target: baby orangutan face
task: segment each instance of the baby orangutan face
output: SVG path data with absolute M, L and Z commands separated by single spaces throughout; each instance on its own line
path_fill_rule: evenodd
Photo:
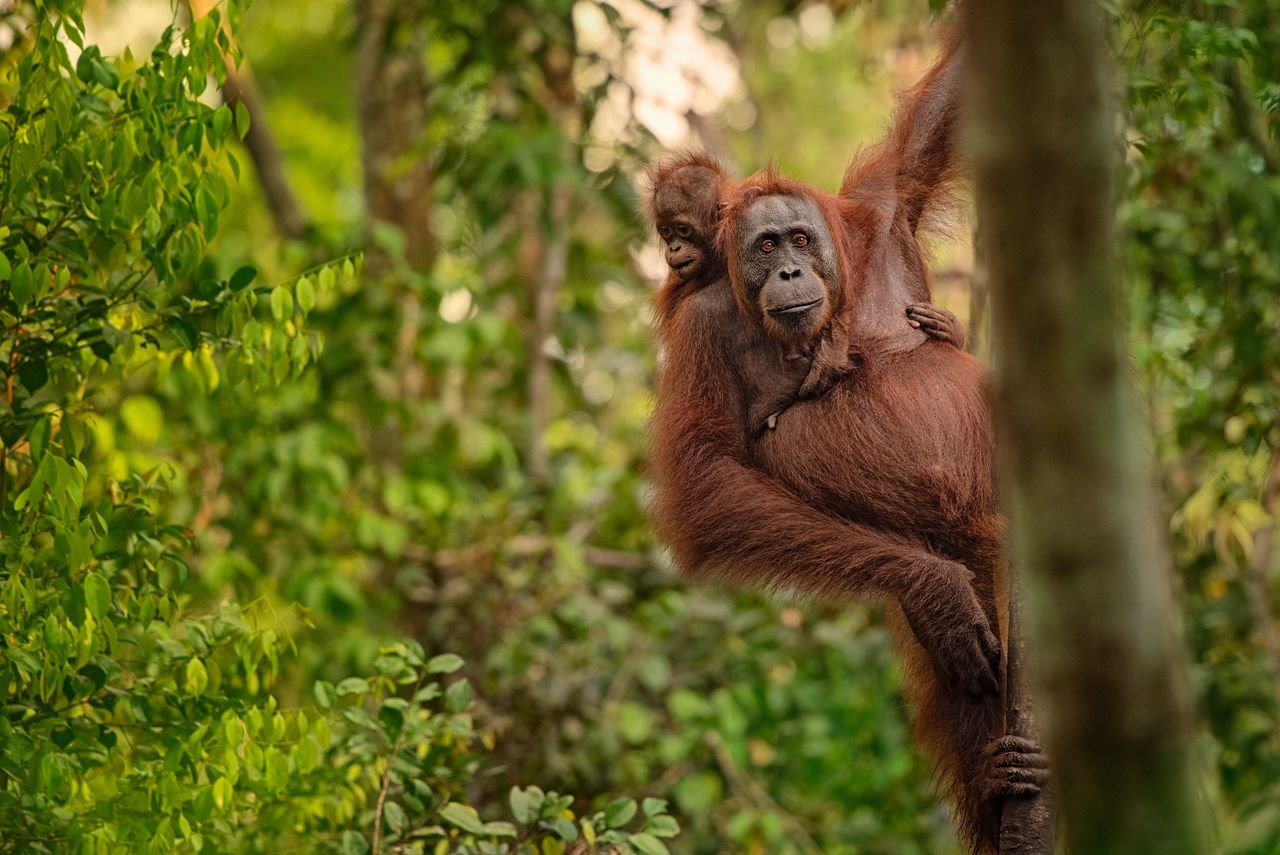
M 658 234 L 663 243 L 666 261 L 673 275 L 684 282 L 713 277 L 722 271 L 713 244 L 719 205 L 718 192 L 720 177 L 715 171 L 700 165 L 691 165 L 677 170 L 666 177 L 654 188 L 653 213 Z

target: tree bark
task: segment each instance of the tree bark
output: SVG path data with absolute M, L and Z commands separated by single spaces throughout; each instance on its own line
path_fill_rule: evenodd
M 226 77 L 221 89 L 225 103 L 234 110 L 236 104 L 243 104 L 250 118 L 248 131 L 243 137 L 243 143 L 249 153 L 269 208 L 277 228 L 284 237 L 298 239 L 305 235 L 308 223 L 300 205 L 287 180 L 283 157 L 268 124 L 266 112 L 247 62 L 235 69 L 228 65 Z
M 1035 657 L 1034 679 L 1068 849 L 1082 854 L 1205 852 L 1204 805 L 1196 790 L 1192 715 L 1184 674 L 1184 652 L 1176 636 L 1171 579 L 1157 525 L 1147 459 L 1125 375 L 1111 241 L 1114 114 L 1106 105 L 1102 23 L 1096 4 L 1067 0 L 971 0 L 966 22 L 972 55 L 969 97 L 970 137 L 991 286 L 998 389 L 997 413 L 1005 496 L 1013 527 L 1016 562 L 1024 578 L 1027 638 Z
M 555 335 L 557 318 L 556 302 L 567 273 L 571 192 L 567 184 L 552 188 L 549 208 L 546 213 L 546 233 L 541 243 L 542 252 L 537 274 L 532 283 L 533 325 L 531 334 L 528 382 L 528 401 L 530 417 L 527 456 L 529 474 L 539 485 L 546 486 L 550 479 L 550 468 L 544 436 L 550 417 L 551 377 L 553 353 L 550 346 Z
M 1021 613 L 1022 594 L 1012 569 L 1010 573 L 1007 625 L 1005 688 L 1007 700 L 1005 732 L 1009 735 L 1036 740 L 1040 739 L 1026 677 L 1024 631 Z M 1002 808 L 999 847 L 1000 855 L 1052 855 L 1054 848 L 1055 815 L 1051 782 L 1035 799 L 1006 799 Z
M 1253 552 L 1244 571 L 1245 584 L 1248 591 L 1255 633 L 1269 656 L 1276 698 L 1280 698 L 1280 625 L 1277 621 L 1274 609 L 1274 595 L 1272 589 L 1272 567 L 1274 559 L 1274 537 L 1280 515 L 1280 449 L 1273 449 L 1260 496 L 1260 503 L 1269 518 L 1255 533 Z
M 278 230 L 286 238 L 297 239 L 306 235 L 308 219 L 288 182 L 282 155 L 270 128 L 265 109 L 248 62 L 244 59 L 237 67 L 232 57 L 224 53 L 226 76 L 221 88 L 224 103 L 234 111 L 237 104 L 242 104 L 250 117 L 247 135 L 241 128 L 243 144 L 248 151 L 269 209 Z M 217 4 L 212 0 L 190 0 L 189 6 L 193 19 L 204 18 Z M 234 38 L 234 34 L 227 32 L 228 38 Z
M 975 223 L 972 234 L 974 261 L 969 283 L 969 331 L 966 348 L 972 355 L 989 360 L 991 356 L 989 313 L 990 295 L 990 283 L 983 251 L 984 247 L 979 224 Z
M 557 299 L 567 277 L 574 195 L 571 173 L 576 168 L 583 121 L 582 108 L 572 74 L 572 54 L 567 47 L 573 45 L 573 26 L 571 17 L 560 22 L 568 39 L 565 45 L 553 46 L 540 55 L 538 65 L 544 87 L 543 98 L 550 120 L 561 136 L 558 157 L 552 162 L 553 182 L 547 193 L 546 210 L 529 227 L 538 233 L 541 252 L 531 284 L 530 300 L 533 312 L 533 323 L 530 335 L 527 394 L 530 417 L 526 455 L 527 471 L 535 483 L 544 488 L 550 484 L 550 465 L 544 435 L 551 416 L 553 342 L 558 324 Z
M 403 235 L 405 260 L 413 270 L 427 271 L 434 261 L 435 244 L 431 228 L 432 174 L 428 161 L 417 149 L 422 140 L 426 122 L 428 89 L 422 57 L 423 44 L 415 5 L 385 0 L 356 0 L 354 7 L 358 33 L 355 61 L 358 109 L 362 141 L 362 160 L 368 229 L 381 222 L 394 226 Z M 369 266 L 375 270 L 388 267 L 390 262 L 376 240 L 369 239 Z

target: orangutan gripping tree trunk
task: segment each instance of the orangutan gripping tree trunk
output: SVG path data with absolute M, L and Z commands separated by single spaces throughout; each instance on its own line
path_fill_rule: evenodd
M 968 101 L 978 204 L 992 288 L 1005 490 L 1019 565 L 1025 582 L 1028 640 L 1035 657 L 1041 729 L 1054 762 L 1056 793 L 1069 850 L 1090 855 L 1149 852 L 1165 855 L 1205 852 L 1201 802 L 1195 791 L 1193 728 L 1179 645 L 1175 639 L 1171 579 L 1157 533 L 1155 507 L 1126 378 L 1111 241 L 1114 114 L 1106 105 L 1100 6 L 1074 0 L 972 0 L 965 21 L 973 66 Z
M 986 370 L 949 340 L 939 340 L 912 309 L 929 296 L 928 272 L 917 232 L 943 204 L 954 171 L 954 140 L 962 56 L 951 44 L 938 65 L 901 102 L 886 140 L 854 163 L 837 195 L 823 192 L 769 172 L 736 184 L 722 179 L 712 164 L 692 162 L 657 173 L 654 212 L 674 273 L 659 300 L 664 357 L 658 379 L 651 470 L 655 484 L 654 523 L 686 573 L 834 597 L 870 596 L 882 599 L 903 661 L 905 690 L 913 705 L 916 739 L 934 761 L 939 783 L 954 806 L 957 825 L 971 852 L 995 853 L 1004 801 L 1037 797 L 1049 774 L 1035 741 L 1006 734 L 999 681 L 1003 523 L 996 501 Z M 760 434 L 742 395 L 766 394 L 788 379 L 803 394 Z M 805 369 L 834 367 L 834 387 L 814 397 L 803 395 Z M 706 253 L 702 235 L 708 215 L 721 219 L 720 240 Z M 758 358 L 769 346 L 805 357 L 798 365 Z M 726 283 L 714 262 L 704 275 L 681 282 L 684 271 L 723 258 Z M 703 209 L 716 212 L 683 222 L 680 213 Z M 695 205 L 703 187 L 717 204 Z M 671 185 L 670 217 L 662 187 Z

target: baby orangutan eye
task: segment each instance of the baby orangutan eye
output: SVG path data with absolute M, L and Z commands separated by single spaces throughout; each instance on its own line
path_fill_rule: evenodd
M 765 253 L 770 253 L 777 247 L 774 241 L 770 239 L 766 239 L 760 243 L 760 250 Z
M 808 243 L 808 237 L 802 233 L 797 233 L 792 239 L 793 245 L 797 247 L 805 247 Z
M 691 228 L 686 224 L 681 224 L 677 226 L 676 231 L 679 236 L 683 238 L 688 238 L 692 233 Z

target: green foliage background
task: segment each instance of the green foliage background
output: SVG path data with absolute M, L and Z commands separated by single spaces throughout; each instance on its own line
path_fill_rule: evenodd
M 892 658 L 874 612 L 687 587 L 675 578 L 644 522 L 643 447 L 653 364 L 636 197 L 642 165 L 662 150 L 635 118 L 618 138 L 595 138 L 591 120 L 624 76 L 576 42 L 573 2 L 406 4 L 430 92 L 425 130 L 408 155 L 430 163 L 432 235 L 405 234 L 364 217 L 355 15 L 338 0 L 275 0 L 246 9 L 233 0 L 193 25 L 184 7 L 143 47 L 104 57 L 78 2 L 15 3 L 0 14 L 15 42 L 0 58 L 0 461 L 0 850 L 19 852 L 338 852 L 937 853 L 955 846 L 910 742 Z M 1135 362 L 1149 406 L 1212 770 L 1205 780 L 1225 852 L 1280 852 L 1275 527 L 1280 353 L 1280 173 L 1275 112 L 1280 103 L 1280 29 L 1268 2 L 1110 5 L 1123 119 L 1122 211 Z M 928 47 L 926 3 L 708 4 L 708 37 L 729 46 L 743 70 L 742 96 L 706 122 L 723 155 L 745 172 L 770 158 L 800 177 L 830 187 L 855 147 L 873 141 L 889 109 L 888 91 L 913 75 L 887 61 Z M 303 239 L 279 239 L 239 136 L 249 127 L 214 91 L 242 47 L 252 62 L 288 178 L 310 220 Z M 536 260 L 563 239 L 568 271 L 557 294 L 548 421 L 536 426 L 530 400 Z M 600 10 L 624 47 L 634 35 L 610 4 L 578 3 Z M 409 263 L 419 240 L 433 243 L 430 265 Z M 572 203 L 562 223 L 549 214 L 560 192 Z M 529 464 L 536 445 L 549 461 L 545 475 Z M 963 315 L 963 291 L 938 296 Z M 555 88 L 575 68 L 572 96 Z

